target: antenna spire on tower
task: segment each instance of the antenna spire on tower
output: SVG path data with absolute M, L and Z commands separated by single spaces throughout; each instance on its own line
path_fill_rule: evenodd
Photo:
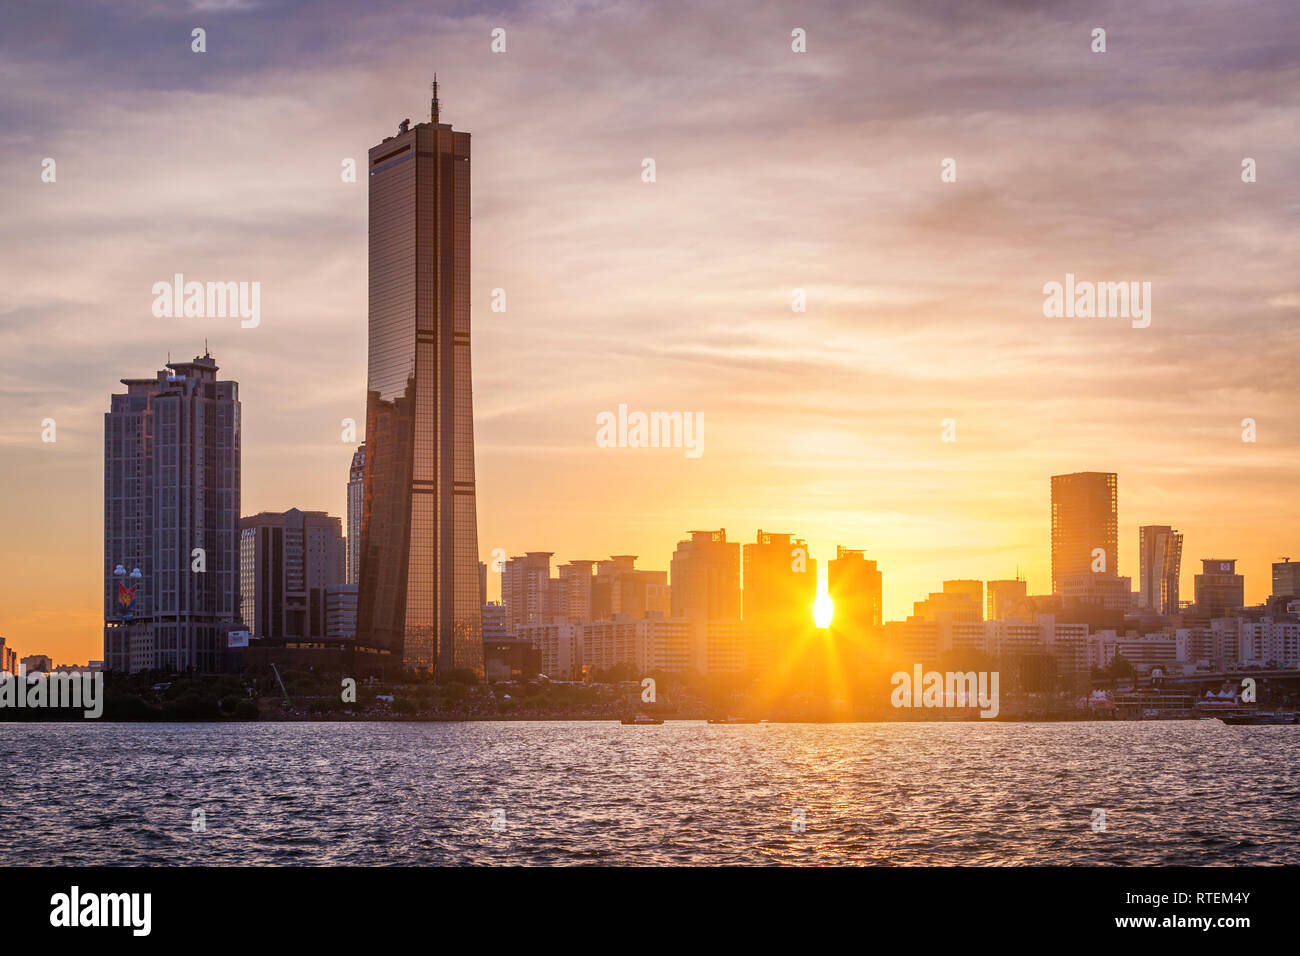
M 438 95 L 438 86 L 436 72 L 431 85 L 431 122 L 435 124 L 439 123 L 439 117 L 440 109 Z

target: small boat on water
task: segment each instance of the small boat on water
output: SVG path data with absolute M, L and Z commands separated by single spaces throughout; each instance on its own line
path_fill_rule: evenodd
M 665 720 L 653 717 L 642 713 L 638 713 L 633 717 L 626 717 L 622 718 L 621 723 L 625 725 L 662 725 Z
M 1219 720 L 1228 725 L 1292 725 L 1300 723 L 1300 715 L 1292 712 L 1277 712 L 1273 713 L 1259 713 L 1218 716 Z
M 708 724 L 721 724 L 725 725 L 738 724 L 755 724 L 761 722 L 756 718 L 746 718 L 729 716 L 725 718 L 714 718 L 706 720 Z

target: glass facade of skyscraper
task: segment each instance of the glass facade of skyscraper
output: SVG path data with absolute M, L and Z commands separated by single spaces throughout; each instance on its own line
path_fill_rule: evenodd
M 466 668 L 482 675 L 481 606 L 479 595 L 470 350 L 469 268 L 470 136 L 433 121 L 405 129 L 369 151 L 369 350 L 366 447 L 359 585 L 358 641 L 401 654 L 405 667 L 420 670 Z
M 1064 578 L 1093 573 L 1118 575 L 1117 475 L 1113 473 L 1081 472 L 1051 477 L 1051 535 L 1052 593 L 1063 593 Z M 1094 554 L 1099 549 L 1103 555 Z

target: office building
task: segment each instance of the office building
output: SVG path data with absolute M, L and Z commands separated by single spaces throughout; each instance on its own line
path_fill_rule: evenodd
M 1244 607 L 1244 576 L 1237 574 L 1235 568 L 1236 560 L 1202 559 L 1202 573 L 1195 576 L 1194 581 L 1196 609 L 1198 615 L 1212 619 L 1228 616 L 1230 612 Z
M 470 348 L 470 136 L 440 122 L 435 82 L 430 121 L 410 127 L 407 122 L 369 151 L 369 328 L 366 439 L 359 586 L 358 641 L 400 655 L 404 668 L 424 671 L 466 669 L 482 675 L 482 658 Z
M 492 637 L 497 639 L 510 637 L 512 633 L 508 619 L 506 606 L 502 603 L 484 603 L 481 614 L 484 638 Z
M 1113 473 L 1083 472 L 1051 477 L 1051 535 L 1052 593 L 1060 594 L 1063 578 L 1089 573 L 1118 574 L 1117 476 Z
M 1179 608 L 1179 582 L 1183 536 L 1170 526 L 1148 525 L 1139 528 L 1139 605 L 1163 615 L 1177 615 Z
M 1014 619 L 1031 620 L 1033 616 L 1032 606 L 1027 597 L 1027 581 L 1016 579 L 987 581 L 987 610 L 986 619 L 991 620 L 1003 620 Z
M 1284 607 L 1289 601 L 1300 598 L 1300 562 L 1292 562 L 1289 557 L 1272 564 L 1272 591 L 1271 598 L 1273 603 Z
M 1092 573 L 1082 573 L 1064 577 L 1059 583 L 1059 596 L 1064 598 L 1067 607 L 1089 606 L 1109 611 L 1128 611 L 1137 606 L 1138 596 L 1132 589 L 1131 577 L 1123 577 L 1112 574 Z
M 982 582 L 965 580 L 944 581 L 942 592 L 930 592 L 926 600 L 914 602 L 914 616 L 922 620 L 935 621 L 946 619 L 966 623 L 980 623 L 983 619 L 983 591 Z
M 344 583 L 346 558 L 343 545 L 340 519 L 322 512 L 291 509 L 285 512 L 264 512 L 242 518 L 240 546 L 242 620 L 252 639 L 276 641 L 320 641 L 328 637 L 327 589 Z
M 343 583 L 326 587 L 326 638 L 331 641 L 344 642 L 355 642 L 358 599 L 358 588 L 356 584 Z

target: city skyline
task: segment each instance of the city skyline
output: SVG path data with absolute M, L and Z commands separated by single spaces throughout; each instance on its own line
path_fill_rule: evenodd
M 454 116 L 477 137 L 474 300 L 480 558 L 550 547 L 563 559 L 636 552 L 644 569 L 663 569 L 686 528 L 778 529 L 807 539 L 813 559 L 828 561 L 837 545 L 864 549 L 885 575 L 885 619 L 898 619 L 944 579 L 1028 577 L 1031 594 L 1049 590 L 1048 476 L 1097 468 L 1120 473 L 1118 572 L 1138 579 L 1138 527 L 1166 523 L 1184 534 L 1181 595 L 1202 558 L 1235 558 L 1251 605 L 1269 593 L 1271 562 L 1293 551 L 1284 522 L 1300 447 L 1283 376 L 1296 354 L 1296 235 L 1287 203 L 1300 145 L 1285 109 L 1241 111 L 1243 101 L 1281 102 L 1294 71 L 1281 23 L 1226 10 L 1181 23 L 1165 9 L 1098 8 L 1116 38 L 1102 71 L 1086 43 L 1091 21 L 1061 10 L 989 11 L 967 27 L 962 69 L 907 70 L 910 59 L 942 38 L 941 27 L 905 10 L 860 11 L 851 39 L 834 4 L 801 11 L 810 53 L 790 55 L 791 12 L 735 10 L 677 29 L 666 15 L 613 9 L 575 21 L 557 13 L 512 14 L 509 53 L 489 51 L 490 18 L 411 13 L 413 21 L 366 20 L 308 52 L 282 49 L 282 30 L 307 16 L 295 7 L 241 14 L 263 29 L 228 57 L 221 11 L 156 15 L 157 32 L 103 24 L 115 42 L 112 66 L 70 36 L 7 54 L 45 83 L 0 94 L 7 132 L 0 144 L 13 278 L 3 331 L 0 499 L 0 573 L 25 584 L 23 601 L 0 610 L 0 632 L 17 648 L 81 660 L 100 655 L 102 410 L 118 378 L 143 361 L 201 354 L 204 338 L 242 389 L 245 514 L 298 508 L 342 515 L 349 456 L 339 423 L 365 421 L 365 185 L 340 181 L 340 164 L 424 109 L 428 77 L 437 68 Z M 1153 323 L 1043 318 L 1042 286 L 1069 275 L 1154 281 Z M 699 460 L 665 449 L 599 448 L 595 418 L 622 405 L 703 413 L 707 437 Z M 201 281 L 261 282 L 262 321 L 153 317 L 151 286 L 180 272 Z M 211 19 L 213 43 L 200 62 L 186 40 L 195 15 Z M 40 157 L 58 159 L 58 181 L 40 183 Z M 1259 160 L 1259 181 L 1240 181 L 1243 156 Z M 701 88 L 690 62 L 713 63 L 710 84 Z M 940 181 L 943 158 L 956 158 L 956 182 Z M 807 291 L 807 313 L 791 312 L 793 289 Z M 644 158 L 657 159 L 657 181 L 641 181 Z M 41 441 L 44 419 L 57 421 L 57 442 Z M 1258 423 L 1256 442 L 1242 442 L 1244 418 Z M 1076 91 L 1084 70 L 1095 102 Z M 1212 42 L 1230 28 L 1242 43 Z

